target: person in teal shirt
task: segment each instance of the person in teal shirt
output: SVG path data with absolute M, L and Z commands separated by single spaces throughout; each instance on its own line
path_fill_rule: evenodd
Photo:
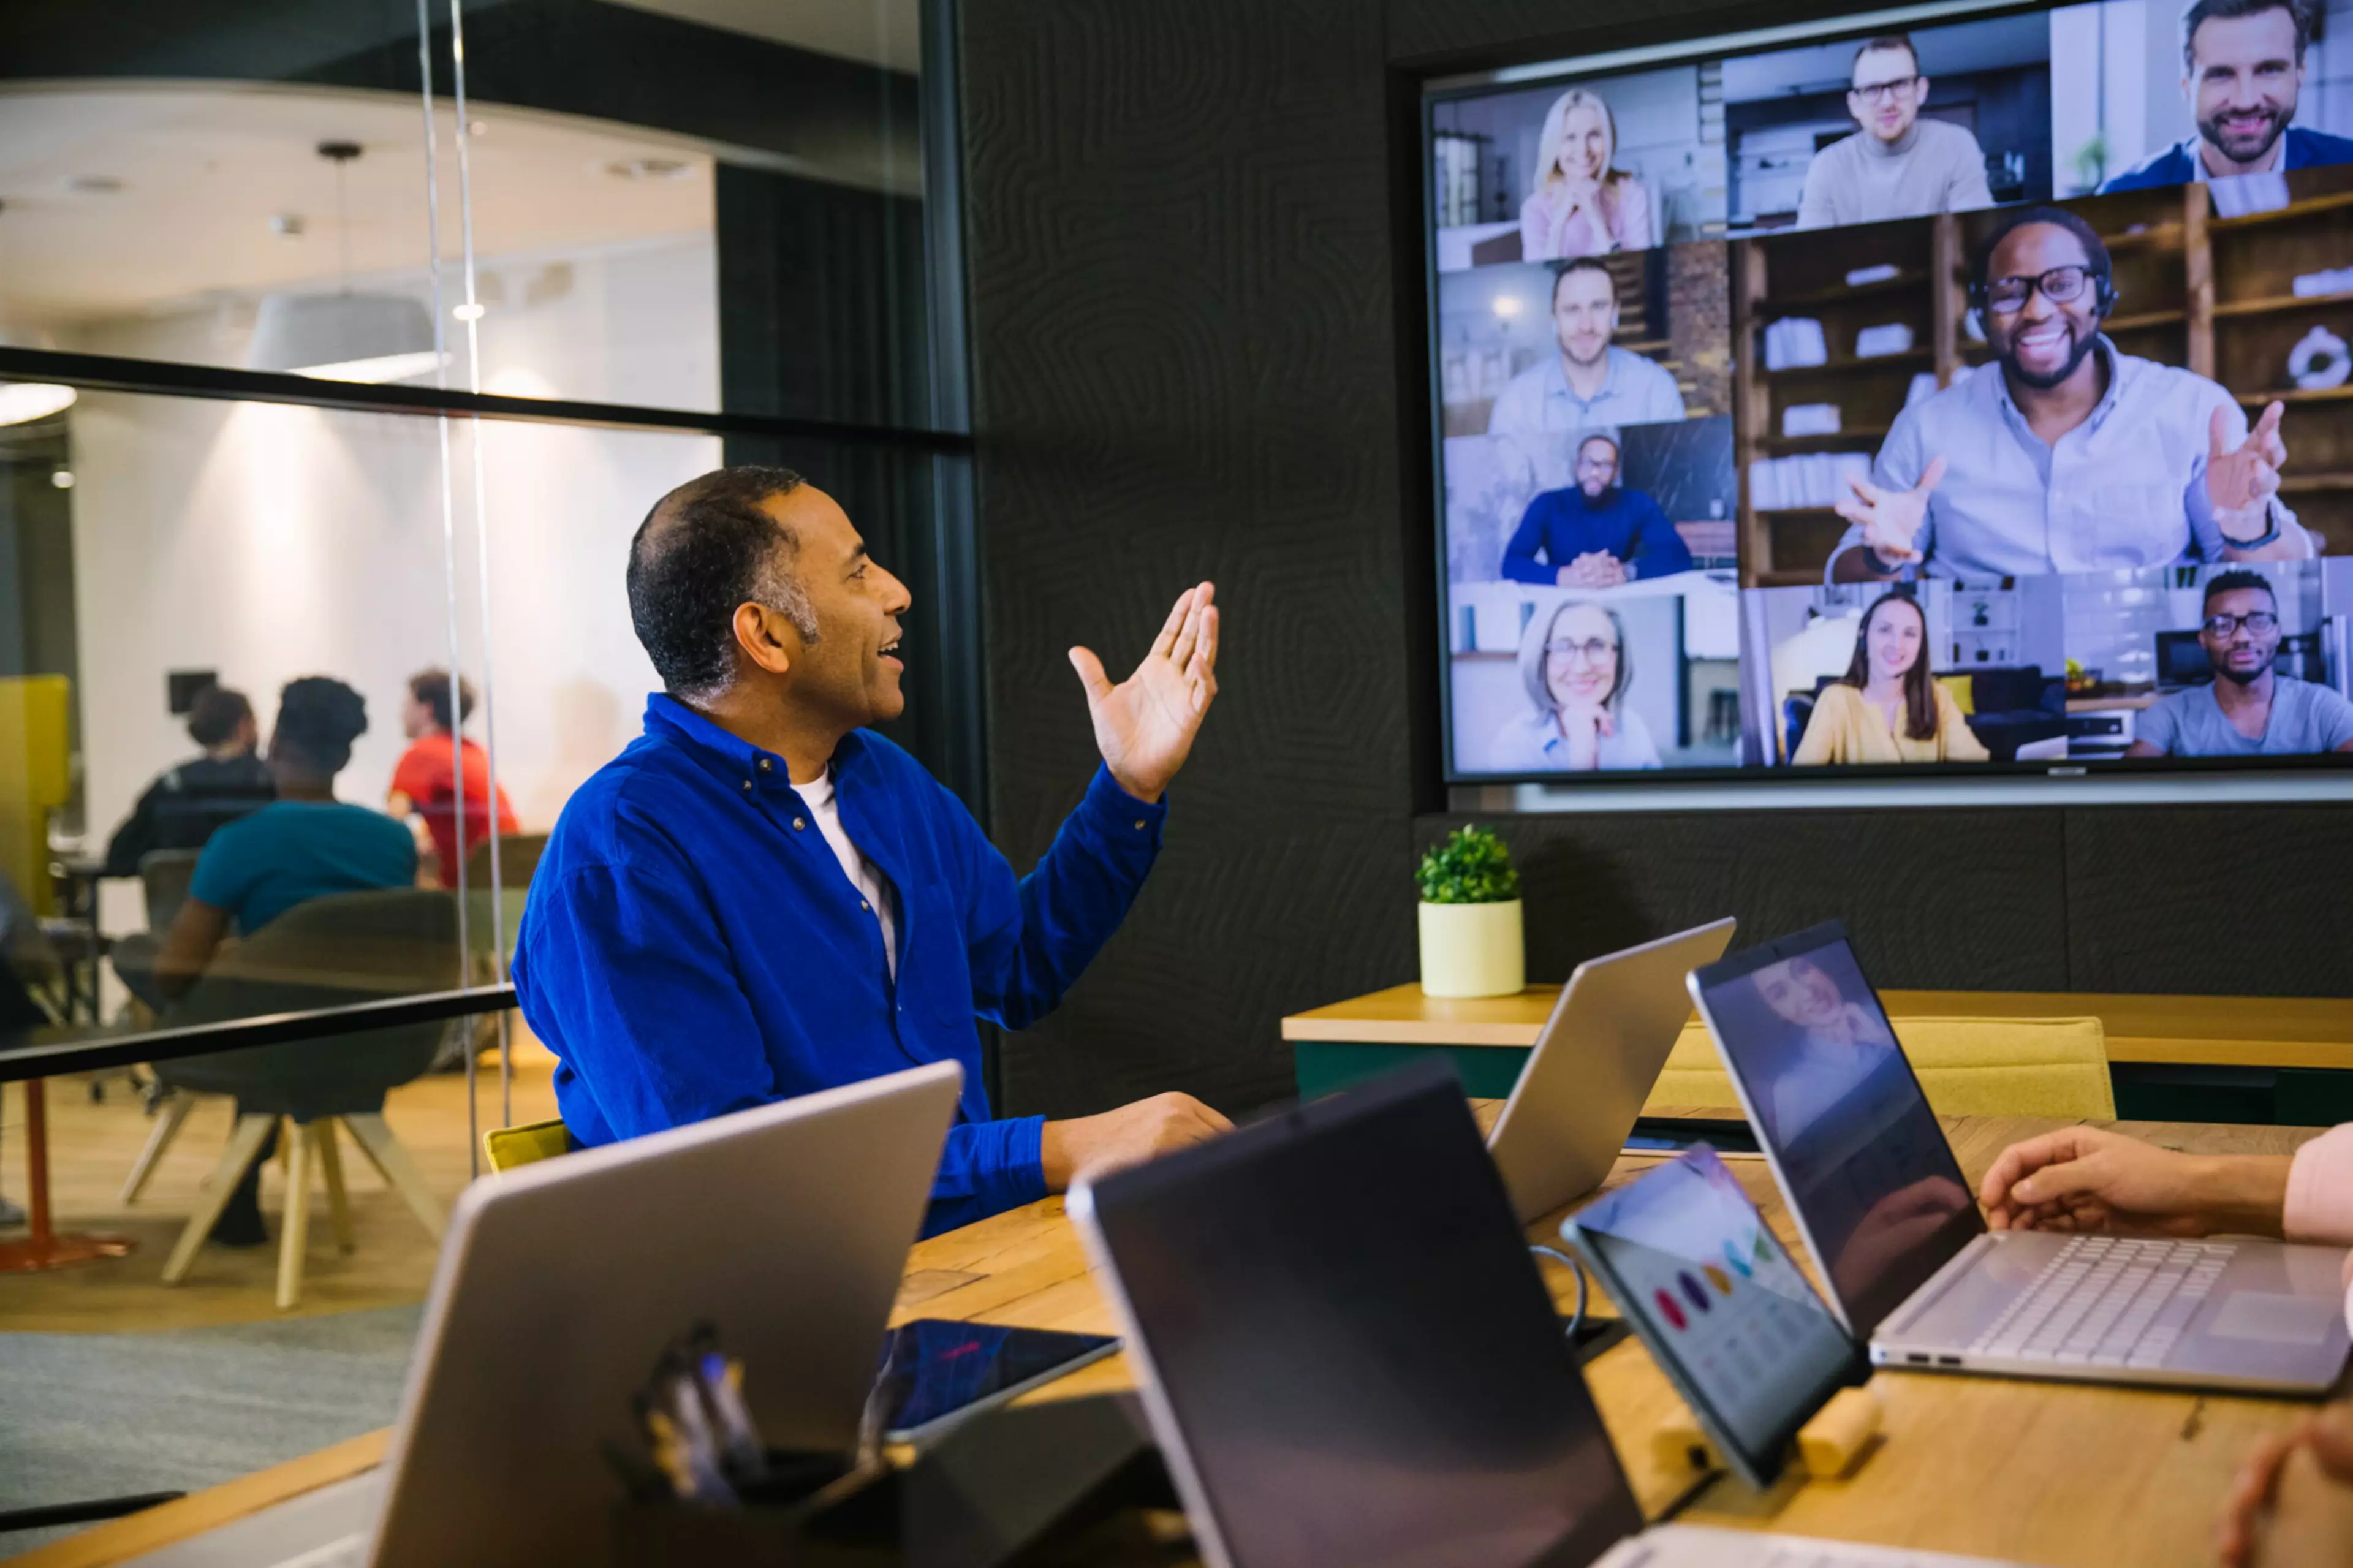
M 419 863 L 410 830 L 385 814 L 334 799 L 332 780 L 349 761 L 352 744 L 368 728 L 364 700 L 353 687 L 330 678 L 309 676 L 284 687 L 266 759 L 279 796 L 272 804 L 217 831 L 206 846 L 193 874 L 189 894 L 144 973 L 131 938 L 116 944 L 116 964 L 129 988 L 157 1009 L 194 986 L 227 936 L 249 937 L 294 907 L 320 897 L 415 886 Z M 258 1246 L 269 1240 L 259 1207 L 259 1159 L 245 1175 L 211 1237 L 229 1246 Z

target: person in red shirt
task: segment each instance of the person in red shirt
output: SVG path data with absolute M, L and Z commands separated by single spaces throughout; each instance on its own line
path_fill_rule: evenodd
M 392 816 L 423 826 L 439 886 L 455 888 L 463 858 L 490 835 L 490 802 L 494 795 L 498 833 L 503 836 L 518 832 L 517 821 L 503 789 L 492 790 L 487 756 L 480 746 L 458 733 L 474 708 L 477 696 L 470 682 L 435 668 L 413 676 L 402 717 L 404 731 L 412 742 L 396 768 L 386 807 Z M 461 841 L 459 799 L 463 798 Z M 459 784 L 462 757 L 463 790 Z

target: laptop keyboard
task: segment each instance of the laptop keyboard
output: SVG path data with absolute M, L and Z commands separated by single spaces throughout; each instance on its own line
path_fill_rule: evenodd
M 2232 1246 L 2201 1241 L 2137 1240 L 2105 1237 L 2078 1237 L 2064 1246 L 2030 1286 L 1968 1349 L 1993 1357 L 2077 1366 L 2152 1368 L 2163 1366 L 2179 1337 L 2236 1252 Z

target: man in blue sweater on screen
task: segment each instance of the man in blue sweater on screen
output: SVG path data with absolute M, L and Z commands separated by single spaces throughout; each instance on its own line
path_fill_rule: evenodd
M 1182 595 L 1142 665 L 1117 686 L 1088 649 L 1072 648 L 1104 763 L 1035 870 L 1019 881 L 960 802 L 901 750 L 867 728 L 902 712 L 899 618 L 912 604 L 905 587 L 871 557 L 839 504 L 787 469 L 742 466 L 693 479 L 658 502 L 632 542 L 627 579 L 633 625 L 667 690 L 649 697 L 643 735 L 573 795 L 536 869 L 513 973 L 525 1019 L 562 1062 L 554 1080 L 564 1122 L 579 1143 L 594 1146 L 947 1058 L 964 1066 L 965 1085 L 925 1221 L 929 1235 L 1061 1191 L 1079 1171 L 1143 1159 L 1227 1131 L 1227 1120 L 1186 1094 L 1166 1094 L 1089 1118 L 994 1120 L 982 1082 L 976 1016 L 1018 1028 L 1048 1013 L 1118 926 L 1157 856 L 1166 808 L 1163 799 L 1214 697 L 1219 614 L 1208 582 Z
M 1694 565 L 1688 548 L 1651 495 L 1618 485 L 1620 449 L 1614 435 L 1595 432 L 1581 438 L 1574 458 L 1575 487 L 1540 493 L 1530 502 L 1504 552 L 1501 572 L 1506 580 L 1572 587 L 1606 587 L 1690 571 Z

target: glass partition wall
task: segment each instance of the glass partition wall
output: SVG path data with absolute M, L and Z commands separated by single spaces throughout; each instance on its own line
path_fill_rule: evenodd
M 0 15 L 0 1270 L 25 1264 L 20 1208 L 45 1184 L 52 1232 L 122 1238 L 134 1249 L 60 1270 L 0 1271 L 0 1331 L 188 1327 L 399 1304 L 422 1295 L 432 1247 L 420 1218 L 479 1169 L 483 1130 L 554 1116 L 550 1060 L 508 1009 L 505 968 L 543 841 L 573 790 L 634 736 L 655 677 L 629 626 L 622 575 L 630 535 L 665 490 L 724 461 L 784 461 L 834 494 L 916 595 L 902 742 L 978 807 L 978 596 L 971 573 L 949 41 L 941 0 L 365 0 L 335 5 L 141 0 L 128 7 L 14 6 Z M 91 1490 L 103 1457 L 27 1454 L 0 1464 L 0 1511 Z M 250 1178 L 234 1165 L 241 1140 L 259 1173 L 264 1248 L 183 1244 L 193 1218 Z M 294 1209 L 321 1207 L 301 1257 L 286 1241 Z

